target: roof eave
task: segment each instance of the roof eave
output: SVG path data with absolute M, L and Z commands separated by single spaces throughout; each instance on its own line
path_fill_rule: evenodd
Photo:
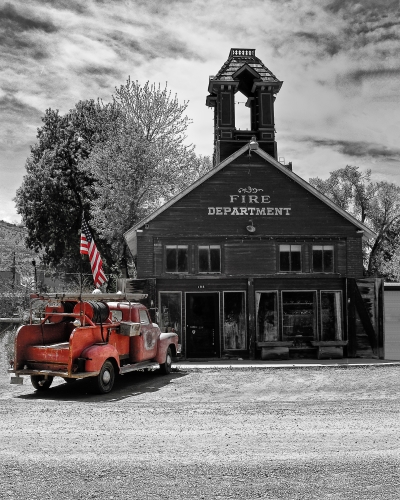
M 237 87 L 239 85 L 239 81 L 231 80 L 210 80 L 208 90 L 210 94 L 214 93 L 213 90 L 213 86 L 214 84 L 223 85 L 229 85 Z

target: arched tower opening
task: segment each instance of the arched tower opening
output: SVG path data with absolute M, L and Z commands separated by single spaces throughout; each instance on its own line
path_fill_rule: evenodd
M 251 130 L 251 113 L 247 103 L 247 97 L 238 90 L 234 97 L 235 107 L 235 128 L 238 130 Z
M 228 59 L 217 74 L 210 77 L 206 104 L 214 109 L 214 156 L 216 165 L 235 152 L 254 136 L 262 149 L 272 156 L 277 160 L 277 147 L 275 139 L 274 106 L 275 97 L 283 84 L 255 55 L 255 49 L 231 49 Z

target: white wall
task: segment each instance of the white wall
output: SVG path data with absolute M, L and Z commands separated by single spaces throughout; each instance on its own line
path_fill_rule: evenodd
M 385 284 L 384 287 L 385 290 L 384 295 L 384 306 L 385 312 L 384 316 L 385 320 L 385 329 L 384 346 L 385 359 L 390 360 L 400 360 L 400 283 L 394 284 Z

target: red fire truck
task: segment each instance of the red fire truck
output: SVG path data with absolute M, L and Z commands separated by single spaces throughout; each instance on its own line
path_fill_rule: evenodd
M 11 383 L 22 383 L 22 375 L 30 375 L 32 384 L 39 392 L 49 388 L 55 375 L 61 377 L 68 383 L 80 379 L 89 377 L 96 392 L 107 393 L 112 390 L 116 375 L 138 370 L 159 368 L 162 373 L 170 374 L 173 358 L 180 354 L 180 347 L 177 334 L 173 332 L 161 333 L 158 325 L 152 322 L 147 307 L 138 301 L 147 297 L 141 294 L 65 294 L 32 295 L 32 304 L 43 303 L 43 316 L 37 324 L 33 321 L 32 306 L 30 324 L 21 326 L 17 333 L 15 343 L 15 358 L 9 371 L 16 374 L 11 379 Z

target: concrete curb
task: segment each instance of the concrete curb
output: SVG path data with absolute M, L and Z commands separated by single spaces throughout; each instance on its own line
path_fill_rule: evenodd
M 372 367 L 377 368 L 389 366 L 400 366 L 400 361 L 390 361 L 370 359 L 356 360 L 349 360 L 345 359 L 340 362 L 329 360 L 323 362 L 310 360 L 298 362 L 289 361 L 285 362 L 282 361 L 273 363 L 269 362 L 245 361 L 238 361 L 234 362 L 230 361 L 208 361 L 200 362 L 180 361 L 173 364 L 173 369 L 178 371 L 228 369 L 234 370 L 273 369 L 310 369 L 333 368 L 361 368 Z

